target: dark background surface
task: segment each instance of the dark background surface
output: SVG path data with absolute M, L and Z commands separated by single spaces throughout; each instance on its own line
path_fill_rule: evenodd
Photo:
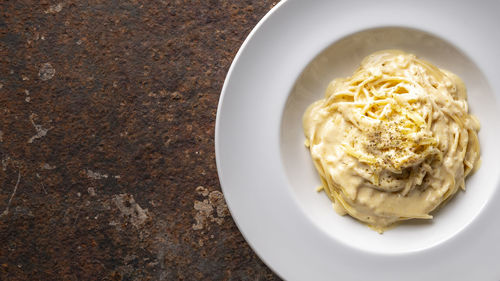
M 115 1 L 107 0 L 85 1 L 4 1 L 0 5 L 0 280 L 278 280 L 251 250 L 236 227 L 229 213 L 219 186 L 214 155 L 214 131 L 216 111 L 221 88 L 232 59 L 248 33 L 276 2 L 272 1 Z

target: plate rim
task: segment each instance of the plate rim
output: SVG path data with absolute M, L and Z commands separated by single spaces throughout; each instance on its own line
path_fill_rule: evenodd
M 221 188 L 225 195 L 227 194 L 226 189 L 229 189 L 224 182 L 222 174 L 223 174 L 220 154 L 222 149 L 220 146 L 220 140 L 221 136 L 220 127 L 221 117 L 220 113 L 224 105 L 224 99 L 227 94 L 227 88 L 235 69 L 241 56 L 247 48 L 249 43 L 264 24 L 283 6 L 288 3 L 293 2 L 293 0 L 283 0 L 276 5 L 259 21 L 246 38 L 242 44 L 234 58 L 228 71 L 222 88 L 217 109 L 216 123 L 215 128 L 215 144 L 216 164 Z M 225 199 L 228 201 L 228 206 L 234 221 L 240 232 L 248 244 L 257 256 L 275 273 L 282 278 L 286 276 L 272 264 L 258 249 L 258 248 L 244 230 L 242 225 L 235 215 L 234 206 L 229 203 L 230 199 Z M 416 28 L 420 30 L 427 31 L 427 30 L 412 26 L 407 26 L 410 28 Z M 495 97 L 499 99 L 498 95 L 493 86 L 493 92 L 495 92 Z M 497 189 L 492 196 L 498 193 L 498 187 Z M 373 28 L 373 26 L 367 28 Z

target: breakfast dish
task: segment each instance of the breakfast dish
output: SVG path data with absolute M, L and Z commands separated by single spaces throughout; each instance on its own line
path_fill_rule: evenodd
M 308 148 L 322 183 L 318 190 L 323 190 L 333 203 L 334 209 L 341 215 L 348 214 L 381 233 L 399 221 L 411 219 L 432 219 L 432 212 L 442 205 L 460 189 L 465 189 L 465 178 L 480 165 L 480 148 L 477 134 L 480 127 L 478 119 L 468 113 L 467 92 L 465 85 L 459 77 L 413 55 L 397 50 L 385 50 L 368 55 L 351 77 L 335 79 L 327 87 L 325 97 L 310 105 L 303 116 L 303 126 L 306 139 L 305 144 Z

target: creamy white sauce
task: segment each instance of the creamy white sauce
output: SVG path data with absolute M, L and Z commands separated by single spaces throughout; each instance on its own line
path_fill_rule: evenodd
M 334 203 L 334 209 L 340 214 L 348 214 L 381 232 L 396 222 L 414 218 L 431 219 L 430 213 L 444 202 L 460 188 L 465 188 L 465 177 L 479 165 L 478 119 L 468 114 L 466 87 L 459 77 L 448 71 L 440 69 L 425 61 L 417 59 L 414 55 L 395 50 L 376 52 L 365 58 L 352 77 L 333 80 L 327 88 L 325 98 L 313 103 L 304 114 L 303 121 L 306 143 L 310 150 L 313 161 L 321 177 L 324 191 Z

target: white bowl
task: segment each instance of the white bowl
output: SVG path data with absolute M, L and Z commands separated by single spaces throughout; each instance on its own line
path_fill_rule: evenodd
M 226 78 L 219 105 L 216 126 L 216 155 L 220 181 L 230 210 L 239 228 L 256 253 L 278 274 L 288 280 L 458 280 L 500 280 L 500 269 L 497 265 L 500 258 L 500 221 L 496 218 L 500 210 L 500 148 L 497 143 L 500 136 L 499 92 L 500 42 L 500 33 L 494 28 L 500 26 L 500 18 L 495 15 L 500 9 L 500 2 L 483 2 L 479 5 L 472 2 L 332 1 L 310 1 L 288 0 L 279 4 L 257 25 L 240 49 Z M 349 76 L 367 54 L 384 49 L 401 49 L 415 54 L 459 75 L 467 85 L 471 112 L 478 117 L 482 125 L 479 135 L 482 152 L 482 166 L 466 183 L 467 192 L 461 192 L 436 214 L 432 222 L 410 221 L 380 235 L 352 218 L 335 214 L 326 195 L 314 191 L 320 181 L 305 146 L 301 118 L 307 106 L 323 96 L 327 83 L 335 78 Z

